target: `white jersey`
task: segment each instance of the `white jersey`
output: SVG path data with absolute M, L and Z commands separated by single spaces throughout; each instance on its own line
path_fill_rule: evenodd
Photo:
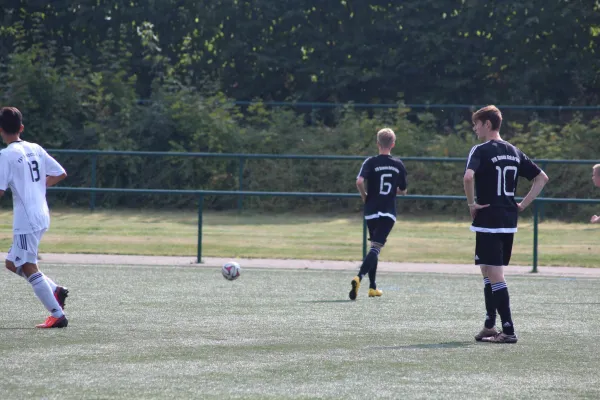
M 13 208 L 14 212 L 13 223 L 14 234 L 26 234 L 49 228 L 50 217 L 46 199 L 46 176 L 58 176 L 65 173 L 65 169 L 39 145 L 25 141 L 17 141 L 10 144 L 0 152 L 0 190 L 11 189 L 13 197 Z

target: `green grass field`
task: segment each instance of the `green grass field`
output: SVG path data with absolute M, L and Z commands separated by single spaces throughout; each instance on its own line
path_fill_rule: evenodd
M 178 267 L 45 266 L 45 273 L 72 290 L 66 309 L 71 322 L 67 329 L 37 330 L 32 327 L 47 316 L 26 281 L 5 271 L 0 283 L 0 304 L 4 305 L 0 318 L 0 392 L 3 399 L 59 399 L 242 398 L 247 399 L 336 398 L 477 399 L 508 398 L 561 399 L 600 398 L 596 375 L 600 367 L 597 342 L 600 322 L 597 311 L 599 280 L 534 277 L 509 277 L 509 288 L 519 343 L 512 345 L 475 343 L 472 337 L 480 328 L 484 311 L 481 279 L 474 276 L 431 274 L 381 273 L 378 280 L 385 297 L 369 300 L 363 287 L 356 302 L 346 301 L 352 271 L 325 271 L 245 269 L 237 282 L 225 281 L 216 268 Z
M 357 261 L 362 258 L 362 221 L 359 215 L 332 216 L 328 215 L 261 214 L 213 213 L 205 213 L 203 221 L 203 256 L 224 257 L 351 260 Z M 40 252 L 195 256 L 197 245 L 197 216 L 194 212 L 140 211 L 61 211 L 53 210 L 51 229 L 42 241 Z M 400 217 L 381 256 L 384 261 L 455 263 L 472 263 L 475 235 L 468 230 L 469 222 L 435 217 Z M 600 226 L 587 224 L 567 224 L 560 222 L 545 222 L 540 225 L 539 250 L 539 265 L 550 265 L 596 267 L 600 265 Z M 531 265 L 533 249 L 532 221 L 523 219 L 517 234 L 511 263 L 517 265 Z M 4 211 L 0 213 L 1 248 L 7 250 L 12 239 L 11 229 L 12 211 Z

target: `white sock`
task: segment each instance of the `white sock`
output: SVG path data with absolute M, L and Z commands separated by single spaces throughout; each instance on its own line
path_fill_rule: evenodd
M 42 273 L 42 274 L 50 286 L 51 289 L 53 293 L 55 292 L 58 285 L 50 278 Z M 28 280 L 28 278 L 22 270 L 23 269 L 19 268 L 17 270 L 17 274 L 21 276 L 25 279 Z
M 50 286 L 51 289 L 53 293 L 56 291 L 57 285 L 52 279 L 42 273 L 43 276 Z
M 31 275 L 28 280 L 31 285 L 36 296 L 43 304 L 46 308 L 52 315 L 54 317 L 58 318 L 63 316 L 64 314 L 54 295 L 49 284 L 41 272 L 38 272 Z

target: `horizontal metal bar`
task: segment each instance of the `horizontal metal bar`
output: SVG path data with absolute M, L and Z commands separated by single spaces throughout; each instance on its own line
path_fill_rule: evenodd
M 305 155 L 283 154 L 257 154 L 235 153 L 218 153 L 196 152 L 156 152 L 142 151 L 84 150 L 62 149 L 52 149 L 47 151 L 56 154 L 104 155 L 152 156 L 185 157 L 229 158 L 260 159 L 286 159 L 331 160 L 364 160 L 368 155 L 354 156 L 332 155 Z M 404 161 L 433 162 L 466 162 L 467 158 L 457 157 L 399 157 Z M 600 163 L 600 160 L 574 160 L 552 159 L 534 159 L 536 163 L 559 164 L 593 164 Z
M 355 103 L 351 102 L 345 103 L 323 102 L 267 101 L 261 103 L 266 106 L 281 107 L 316 108 L 338 108 L 345 107 L 368 108 L 383 108 L 387 109 L 396 108 L 429 109 L 456 109 L 475 110 L 488 104 L 475 105 L 473 104 L 426 104 L 410 103 L 406 104 L 400 103 Z M 540 105 L 497 105 L 498 108 L 509 110 L 537 110 L 574 111 L 578 110 L 585 111 L 600 111 L 600 106 L 578 106 L 568 105 L 564 106 Z M 261 102 L 245 100 L 239 100 L 232 102 L 237 105 L 247 105 L 258 104 Z
M 561 203 L 582 204 L 600 204 L 600 199 L 592 199 L 586 198 L 588 199 L 568 198 L 539 198 L 535 200 L 536 202 L 547 203 Z
M 333 198 L 357 198 L 361 195 L 357 193 L 332 193 L 310 192 L 274 192 L 252 191 L 230 191 L 208 190 L 179 190 L 157 189 L 133 189 L 111 188 L 71 187 L 55 187 L 47 188 L 51 191 L 84 192 L 109 193 L 153 194 L 190 195 L 240 196 L 277 197 L 310 197 Z M 466 196 L 444 195 L 406 195 L 396 197 L 401 200 L 466 200 Z M 580 199 L 558 198 L 537 198 L 535 202 L 562 203 L 600 204 L 600 199 Z M 516 198 L 518 201 L 522 198 Z

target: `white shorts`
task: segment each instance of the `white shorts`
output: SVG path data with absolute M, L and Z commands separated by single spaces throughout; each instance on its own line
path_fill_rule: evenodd
M 46 230 L 44 229 L 33 233 L 23 234 L 18 234 L 13 236 L 13 242 L 6 257 L 6 260 L 13 262 L 16 267 L 21 267 L 23 264 L 28 263 L 37 264 L 38 260 L 37 258 L 40 241 Z

